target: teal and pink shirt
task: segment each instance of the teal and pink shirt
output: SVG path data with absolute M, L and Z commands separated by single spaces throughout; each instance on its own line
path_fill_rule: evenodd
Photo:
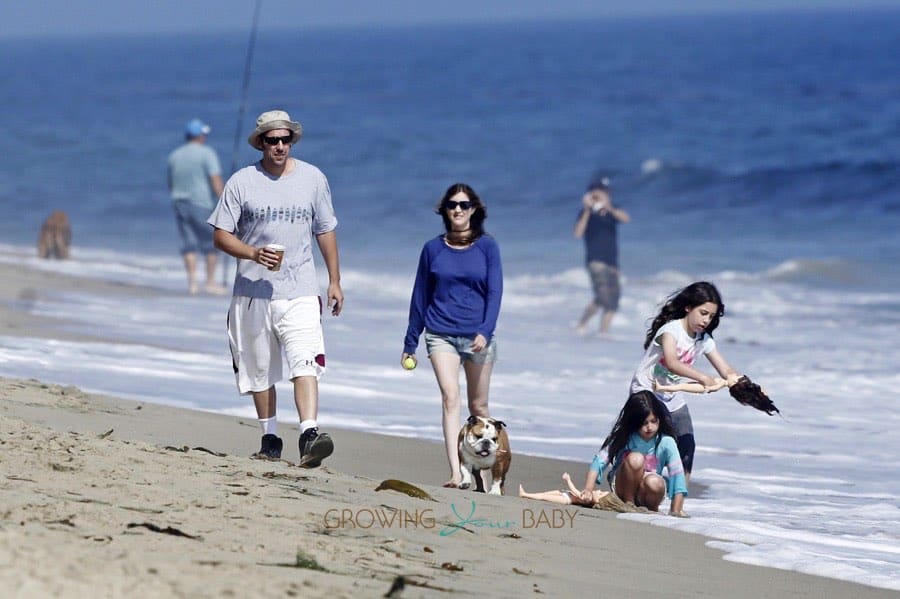
M 669 436 L 658 435 L 646 441 L 637 433 L 632 433 L 625 448 L 614 458 L 610 474 L 612 478 L 626 455 L 633 451 L 639 452 L 645 456 L 645 471 L 657 473 L 666 480 L 667 494 L 670 499 L 677 494 L 688 495 L 685 475 L 679 452 L 675 440 Z M 589 470 L 597 473 L 597 482 L 602 484 L 602 475 L 609 463 L 608 454 L 604 449 L 594 456 Z

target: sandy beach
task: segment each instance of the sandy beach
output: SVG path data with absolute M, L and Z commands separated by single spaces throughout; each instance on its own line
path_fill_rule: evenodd
M 586 465 L 514 454 L 505 498 L 442 488 L 430 484 L 445 473 L 441 447 L 433 442 L 330 429 L 338 449 L 321 469 L 297 468 L 296 427 L 282 426 L 286 460 L 274 462 L 251 459 L 260 437 L 256 421 L 86 393 L 76 388 L 30 380 L 0 378 L 0 584 L 5 596 L 104 597 L 211 597 L 220 596 L 385 597 L 401 576 L 405 586 L 390 597 L 565 595 L 671 597 L 897 597 L 895 592 L 830 579 L 728 562 L 700 536 L 618 518 L 614 512 L 524 500 L 514 496 L 520 481 L 530 490 L 560 488 L 562 471 L 581 481 Z M 69 277 L 0 265 L 0 335 L 61 337 L 56 323 L 21 314 L 30 297 L 95 285 L 124 296 L 160 292 Z M 384 479 L 396 479 L 422 488 L 431 498 L 414 497 L 395 490 L 375 490 Z

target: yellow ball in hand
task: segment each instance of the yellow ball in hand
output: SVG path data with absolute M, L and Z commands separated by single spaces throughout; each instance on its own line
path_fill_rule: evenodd
M 416 368 L 417 364 L 416 360 L 412 357 L 408 357 L 403 360 L 402 365 L 406 370 L 412 370 Z

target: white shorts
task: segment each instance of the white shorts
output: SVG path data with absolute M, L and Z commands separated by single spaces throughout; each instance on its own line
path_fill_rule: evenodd
M 288 300 L 273 300 L 244 297 L 233 297 L 228 316 L 228 334 L 238 389 L 241 394 L 264 391 L 282 379 L 282 346 L 287 360 L 291 380 L 301 376 L 314 376 L 318 379 L 325 371 L 325 355 L 322 325 L 322 305 L 319 296 L 307 296 Z

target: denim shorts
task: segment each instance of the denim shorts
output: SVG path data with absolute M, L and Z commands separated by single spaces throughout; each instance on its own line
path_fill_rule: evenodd
M 213 210 L 201 207 L 187 200 L 173 200 L 173 205 L 178 229 L 182 242 L 181 254 L 196 253 L 209 254 L 215 251 L 213 240 L 213 227 L 206 222 Z
M 476 364 L 486 364 L 495 362 L 497 358 L 497 350 L 496 337 L 492 338 L 486 347 L 481 352 L 473 352 L 470 347 L 474 337 L 448 335 L 431 332 L 426 330 L 424 337 L 428 356 L 436 352 L 457 354 L 462 362 L 469 360 Z

